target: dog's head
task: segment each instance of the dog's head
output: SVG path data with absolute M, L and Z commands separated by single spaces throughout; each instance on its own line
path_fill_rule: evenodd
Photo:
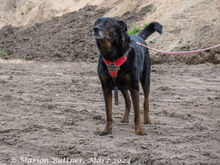
M 112 18 L 106 17 L 102 17 L 97 19 L 94 25 L 92 34 L 95 38 L 100 51 L 103 56 L 107 59 L 116 59 L 118 55 L 120 55 L 124 53 L 128 48 L 130 44 L 130 39 L 127 33 L 127 26 L 125 22 Z
M 113 18 L 103 17 L 97 19 L 94 25 L 93 32 L 92 32 L 95 39 L 99 39 L 111 41 L 117 40 L 120 34 L 127 31 L 127 27 L 126 23 L 120 20 L 117 20 Z

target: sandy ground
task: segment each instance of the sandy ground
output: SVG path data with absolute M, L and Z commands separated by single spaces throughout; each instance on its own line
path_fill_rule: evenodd
M 69 158 L 76 161 L 81 158 L 85 164 L 105 164 L 96 161 L 111 161 L 112 164 L 128 164 L 128 161 L 133 164 L 220 164 L 220 85 L 220 65 L 208 65 L 202 64 L 189 66 L 180 64 L 178 65 L 154 65 L 152 68 L 152 81 L 150 99 L 150 105 L 152 124 L 143 126 L 147 135 L 141 136 L 135 135 L 133 119 L 133 110 L 130 117 L 130 123 L 126 124 L 120 123 L 124 108 L 124 101 L 121 95 L 119 96 L 120 106 L 113 106 L 113 116 L 114 122 L 112 134 L 101 138 L 98 134 L 103 128 L 106 119 L 103 99 L 100 84 L 96 72 L 96 64 L 88 63 L 54 63 L 26 62 L 19 60 L 0 60 L 0 113 L 0 165 L 40 164 L 40 161 L 49 164 L 55 163 L 58 158 L 64 161 Z M 141 95 L 141 101 L 143 104 L 143 92 Z M 57 164 L 68 164 L 63 162 Z

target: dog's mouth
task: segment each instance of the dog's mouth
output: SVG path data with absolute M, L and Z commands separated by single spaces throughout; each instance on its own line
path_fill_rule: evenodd
M 95 39 L 105 39 L 105 38 L 102 31 L 101 31 L 100 27 L 96 26 L 93 28 L 92 35 L 93 35 Z
M 98 32 L 94 32 L 93 30 L 92 34 L 95 39 L 105 39 L 105 38 L 102 32 L 100 31 Z

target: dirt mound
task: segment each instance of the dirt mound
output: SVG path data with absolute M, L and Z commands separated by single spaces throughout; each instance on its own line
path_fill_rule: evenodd
M 103 16 L 108 9 L 100 9 L 96 10 L 96 6 L 88 6 L 78 11 L 63 15 L 62 17 L 56 17 L 50 20 L 25 29 L 9 26 L 5 26 L 0 32 L 0 49 L 4 49 L 5 53 L 3 58 L 7 59 L 16 58 L 20 58 L 28 60 L 53 61 L 85 61 L 96 62 L 98 55 L 98 51 L 96 47 L 95 42 L 91 34 L 94 22 L 98 17 Z M 133 12 L 128 12 L 123 15 L 124 20 L 130 23 L 137 21 L 141 17 L 134 17 L 131 15 L 135 14 L 140 16 L 148 12 L 151 6 L 147 6 L 138 12 L 132 11 Z
M 95 19 L 103 15 L 107 9 L 94 10 L 97 8 L 94 6 L 87 6 L 77 12 L 70 13 L 62 16 L 63 17 L 56 17 L 48 21 L 38 24 L 32 27 L 26 29 L 18 28 L 10 26 L 6 26 L 0 31 L 1 49 L 5 50 L 7 55 L 3 58 L 21 58 L 29 60 L 56 61 L 75 61 L 79 60 L 93 61 L 97 52 L 95 48 L 95 43 L 92 38 L 91 33 L 92 26 Z
M 174 63 L 184 63 L 190 65 L 194 64 L 211 63 L 216 64 L 220 64 L 220 51 L 218 50 L 208 50 L 208 51 L 200 53 L 193 54 L 179 55 L 174 55 L 158 54 L 160 53 L 155 54 L 151 54 L 151 60 L 153 64 Z M 178 51 L 182 51 L 182 48 L 181 50 Z
M 152 47 L 168 51 L 182 51 L 195 50 L 205 48 L 219 44 L 220 40 L 220 4 L 218 0 L 193 0 L 195 1 L 179 0 L 174 1 L 170 0 L 157 3 L 152 1 L 150 2 L 154 4 L 154 12 L 144 18 L 141 24 L 143 24 L 146 22 L 150 22 L 155 20 L 161 23 L 164 27 L 164 32 L 162 36 L 156 42 L 148 43 Z M 152 53 L 154 63 L 177 62 L 183 62 L 187 64 L 195 64 L 207 62 L 220 63 L 220 48 L 217 48 L 210 51 L 204 52 L 200 54 L 180 55 L 161 55 Z
M 98 55 L 98 51 L 96 47 L 95 42 L 91 34 L 92 27 L 96 18 L 104 15 L 110 11 L 110 9 L 104 8 L 98 8 L 95 6 L 86 6 L 86 7 L 78 11 L 66 14 L 60 17 L 55 17 L 48 21 L 38 23 L 31 27 L 25 29 L 16 27 L 8 26 L 3 27 L 0 31 L 0 51 L 1 49 L 0 58 L 11 59 L 17 58 L 29 60 L 52 61 L 82 61 L 97 62 Z M 192 37 L 189 37 L 190 33 L 187 29 L 183 30 L 184 20 L 177 15 L 175 18 L 169 18 L 169 21 L 173 21 L 177 16 L 179 22 L 171 27 L 170 24 L 163 24 L 164 20 L 160 20 L 164 26 L 164 32 L 163 37 L 156 42 L 150 40 L 150 45 L 154 47 L 166 50 L 185 50 L 201 48 L 211 46 L 219 41 L 220 31 L 218 28 L 219 21 L 215 19 L 210 20 L 213 24 L 213 26 L 203 25 L 199 28 L 192 29 L 191 32 Z M 219 60 L 220 52 L 218 48 L 210 51 L 199 54 L 189 55 L 164 55 L 151 53 L 152 61 L 153 64 L 169 63 L 178 63 L 195 64 L 207 62 L 216 63 L 220 63 L 220 58 Z M 132 10 L 126 12 L 117 18 L 122 19 L 131 27 L 138 22 L 142 21 L 147 15 L 151 16 L 155 9 L 155 5 L 149 4 L 145 6 L 137 6 Z M 190 17 L 186 15 L 192 11 L 188 11 L 183 17 Z M 192 24 L 198 25 L 202 24 L 202 19 L 201 22 Z M 180 38 L 177 33 L 181 33 Z
M 1 28 L 6 25 L 10 25 L 18 27 L 24 26 L 28 27 L 32 26 L 37 23 L 40 23 L 46 20 L 48 20 L 55 16 L 55 17 L 60 16 L 67 13 L 77 11 L 82 8 L 89 4 L 90 5 L 99 5 L 104 0 L 54 0 L 22 0 L 0 0 L 0 28 Z

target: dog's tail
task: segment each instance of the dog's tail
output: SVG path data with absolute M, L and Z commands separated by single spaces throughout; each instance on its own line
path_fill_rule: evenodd
M 138 35 L 139 36 L 145 40 L 152 34 L 156 31 L 157 32 L 161 34 L 162 34 L 162 30 L 163 26 L 157 22 L 153 22 L 151 23 L 142 30 Z

